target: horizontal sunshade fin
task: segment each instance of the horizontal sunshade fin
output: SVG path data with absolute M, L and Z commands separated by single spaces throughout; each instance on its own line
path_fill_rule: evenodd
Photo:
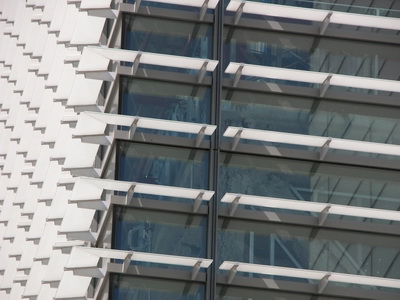
M 208 0 L 208 4 L 206 0 L 189 0 L 191 1 L 185 0 L 146 0 L 146 2 L 152 2 L 168 4 L 179 5 L 197 7 L 202 7 L 206 4 L 208 8 L 215 9 L 216 5 L 218 4 L 219 0 Z M 137 0 L 135 4 L 142 2 Z M 89 0 L 92 1 L 96 1 L 94 0 Z
M 319 271 L 282 267 L 266 265 L 261 265 L 237 262 L 226 261 L 218 268 L 221 270 L 229 270 L 233 275 L 237 272 L 246 272 L 253 273 L 276 276 L 281 276 L 295 278 L 314 280 L 319 280 L 321 281 L 326 280 L 326 284 L 329 281 L 343 283 L 385 287 L 392 288 L 400 288 L 400 280 L 368 276 L 339 273 Z
M 91 112 L 84 112 L 80 114 L 74 136 L 78 137 L 94 135 L 100 135 L 104 134 L 105 126 L 107 124 L 123 126 L 134 126 L 138 128 L 153 129 L 171 131 L 195 134 L 197 134 L 205 127 L 204 135 L 212 135 L 216 128 L 216 125 L 200 124 L 185 122 L 166 120 L 157 119 L 132 116 Z
M 208 268 L 213 261 L 210 259 L 205 259 L 190 257 L 157 254 L 138 252 L 99 248 L 77 247 L 73 247 L 70 258 L 67 264 L 66 268 L 71 269 L 89 267 L 87 268 L 97 267 L 98 260 L 101 258 L 117 259 L 135 261 L 177 265 L 182 266 L 194 267 L 201 260 L 200 267 L 203 268 Z
M 138 59 L 141 64 L 146 64 L 189 69 L 200 70 L 206 62 L 206 71 L 214 71 L 219 61 L 197 58 L 185 57 L 179 56 L 135 51 L 118 49 L 101 47 L 86 47 L 83 52 L 78 68 L 78 72 L 94 72 L 107 71 L 110 60 L 128 62 L 134 63 Z
M 160 185 L 150 184 L 131 182 L 112 180 L 91 178 L 87 177 L 81 177 L 76 180 L 71 200 L 96 199 L 100 194 L 101 196 L 100 190 L 108 190 L 113 191 L 128 192 L 132 188 L 133 193 L 138 193 L 181 198 L 196 199 L 200 193 L 203 193 L 202 200 L 210 200 L 214 193 L 213 191 L 208 191 L 193 189 Z
M 387 220 L 400 221 L 400 211 L 394 211 L 379 209 L 350 206 L 316 202 L 295 200 L 287 199 L 266 197 L 228 193 L 227 192 L 221 200 L 221 202 L 227 203 L 231 203 L 232 207 L 237 206 L 237 204 L 258 206 L 260 207 L 275 208 L 300 211 L 306 211 L 319 213 L 323 213 L 328 208 L 327 213 L 337 215 L 349 216 L 354 217 L 371 218 Z
M 239 74 L 245 76 L 252 76 L 264 78 L 302 82 L 318 84 L 326 84 L 336 86 L 366 89 L 379 90 L 391 92 L 400 92 L 400 81 L 354 76 L 324 73 L 320 72 L 297 70 L 265 66 L 246 64 L 231 62 L 226 69 L 224 73 L 231 74 Z
M 400 156 L 400 145 L 395 145 L 378 143 L 343 139 L 314 136 L 290 133 L 253 129 L 233 127 L 229 126 L 223 135 L 226 137 L 255 140 L 259 141 L 288 144 L 305 146 L 322 148 L 324 147 L 341 150 L 363 152 L 390 155 Z
M 346 25 L 359 26 L 395 30 L 400 30 L 400 19 L 396 18 L 384 17 L 358 14 L 315 9 L 314 9 L 265 3 L 260 3 L 252 1 L 232 0 L 227 7 L 227 11 L 238 11 L 242 5 L 243 13 L 245 13 L 275 17 L 296 19 L 310 21 L 322 22 L 328 18 L 330 23 Z

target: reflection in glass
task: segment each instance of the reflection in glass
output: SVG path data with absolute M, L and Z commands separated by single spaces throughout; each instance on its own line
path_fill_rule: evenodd
M 260 157 L 248 155 L 222 153 L 220 161 L 220 188 L 219 199 L 227 192 L 300 200 L 375 208 L 394 210 L 400 210 L 400 188 L 398 172 L 387 170 L 323 163 L 266 157 Z
M 206 253 L 206 218 L 201 216 L 194 216 L 176 213 L 168 213 L 156 211 L 149 211 L 141 209 L 127 208 L 117 207 L 116 214 L 114 229 L 114 249 L 126 250 L 173 255 L 195 257 L 205 257 Z
M 275 300 L 316 300 L 315 295 L 302 294 L 298 293 L 289 293 L 280 291 L 255 289 L 246 288 L 231 286 L 217 286 L 217 300 Z M 338 298 L 330 296 L 318 296 L 317 300 L 355 300 L 348 298 Z
M 232 126 L 311 135 L 382 143 L 395 144 L 400 144 L 400 121 L 398 117 L 400 113 L 399 109 L 391 107 L 345 102 L 324 100 L 244 91 L 224 90 L 221 106 L 221 129 L 223 133 L 228 126 Z
M 208 189 L 208 152 L 202 150 L 155 145 L 124 142 L 118 143 L 118 170 L 117 175 L 119 180 L 132 181 L 147 183 L 199 189 Z
M 178 299 L 183 300 L 201 300 L 205 299 L 205 285 L 191 282 L 174 281 L 170 280 L 145 278 L 131 276 L 113 274 L 111 277 L 111 288 L 112 300 L 174 300 Z
M 400 17 L 400 12 L 398 9 L 394 9 L 393 4 L 392 2 L 389 8 L 389 3 L 381 2 L 370 2 L 360 3 L 354 4 L 354 1 L 350 0 L 339 1 L 333 0 L 318 0 L 320 1 L 312 0 L 251 0 L 254 2 L 268 3 L 284 5 L 300 7 L 305 7 L 326 10 L 337 11 L 350 13 L 372 15 L 378 16 L 395 17 Z
M 400 244 L 397 237 L 358 233 L 322 228 L 318 229 L 307 227 L 230 219 L 220 219 L 218 237 L 218 259 L 221 263 L 226 260 L 268 265 L 352 274 L 393 278 L 400 278 Z
M 259 30 L 229 27 L 225 31 L 225 67 L 230 62 L 238 62 L 266 66 L 340 74 L 397 80 L 400 74 L 399 70 L 392 67 L 398 64 L 397 46 L 388 44 L 376 44 L 360 41 L 352 41 L 328 38 L 317 38 L 310 36 L 280 32 L 270 32 Z
M 146 52 L 151 52 L 174 55 L 183 56 L 203 58 L 211 58 L 212 54 L 212 26 L 207 24 L 191 23 L 182 21 L 157 18 L 146 17 L 134 15 L 126 15 L 124 25 L 124 49 L 136 50 Z
M 122 95 L 120 109 L 120 113 L 126 115 L 138 116 L 179 121 L 201 123 L 210 123 L 210 104 L 211 92 L 210 88 L 190 85 L 167 82 L 122 77 Z

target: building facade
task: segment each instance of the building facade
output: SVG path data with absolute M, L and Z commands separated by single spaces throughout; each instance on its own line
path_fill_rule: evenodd
M 31 0 L 21 1 L 3 0 L 0 4 L 0 299 L 163 299 L 209 300 L 268 299 L 306 300 L 400 299 L 400 104 L 400 3 L 393 0 L 372 1 L 298 0 L 255 1 L 221 0 Z

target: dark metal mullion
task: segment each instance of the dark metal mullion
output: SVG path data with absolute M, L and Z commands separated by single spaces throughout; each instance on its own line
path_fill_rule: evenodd
M 217 129 L 211 139 L 210 148 L 210 189 L 214 190 L 215 192 L 213 199 L 209 204 L 209 214 L 208 219 L 209 223 L 208 228 L 208 236 L 207 240 L 208 244 L 208 257 L 213 259 L 213 263 L 208 270 L 207 274 L 206 289 L 206 300 L 215 300 L 218 266 L 216 261 L 217 257 L 217 240 L 218 218 L 218 206 L 219 182 L 218 178 L 219 174 L 220 135 L 221 114 L 220 107 L 220 100 L 222 96 L 222 80 L 223 72 L 222 68 L 223 54 L 223 35 L 224 5 L 223 1 L 220 1 L 215 9 L 214 14 L 213 41 L 213 58 L 219 61 L 219 63 L 213 75 L 212 82 L 211 116 L 211 123 L 217 125 Z

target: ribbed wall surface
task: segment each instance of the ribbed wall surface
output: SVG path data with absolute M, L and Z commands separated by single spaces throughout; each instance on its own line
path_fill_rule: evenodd
M 73 245 L 85 245 L 90 242 L 75 237 L 71 238 L 60 229 L 67 227 L 65 218 L 74 212 L 69 222 L 76 223 L 85 220 L 89 227 L 92 219 L 84 219 L 87 213 L 93 210 L 77 209 L 75 204 L 67 204 L 72 192 L 71 186 L 60 184 L 72 178 L 71 170 L 63 169 L 64 163 L 71 159 L 71 155 L 79 155 L 82 160 L 93 161 L 94 157 L 89 156 L 93 146 L 82 144 L 80 140 L 72 138 L 77 116 L 73 105 L 67 105 L 76 85 L 83 89 L 91 87 L 83 75 L 76 74 L 77 64 L 84 46 L 108 42 L 102 35 L 106 17 L 89 16 L 87 11 L 78 6 L 96 4 L 107 12 L 111 1 L 72 1 L 62 0 L 40 1 L 26 1 L 2 0 L 0 4 L 0 106 L 0 163 L 1 167 L 0 190 L 0 299 L 52 299 L 56 297 L 85 296 L 90 279 L 78 278 L 78 284 L 69 278 L 72 271 L 64 271 Z M 92 90 L 93 96 L 97 101 L 98 90 Z M 57 286 L 71 285 L 62 291 Z M 75 148 L 80 148 L 79 154 L 73 152 Z

